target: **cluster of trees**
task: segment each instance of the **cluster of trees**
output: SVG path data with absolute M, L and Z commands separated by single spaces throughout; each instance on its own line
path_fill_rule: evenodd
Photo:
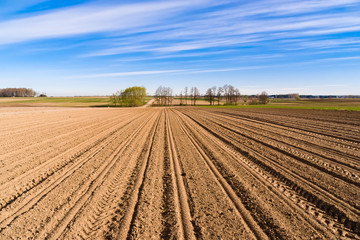
M 146 89 L 145 87 L 133 86 L 135 87 L 130 87 L 125 89 L 125 90 L 118 91 L 111 96 L 110 99 L 112 103 L 116 106 L 133 107 L 139 106 L 143 105 L 145 100 L 146 94 Z
M 255 98 L 253 97 L 251 101 L 250 100 L 249 105 L 266 104 L 269 102 L 269 98 L 268 94 L 264 91 L 262 93 L 255 96 Z
M 28 88 L 6 88 L 4 89 L 0 89 L 0 97 L 35 97 L 37 93 L 32 89 Z
M 208 88 L 204 96 L 203 96 L 206 101 L 209 101 L 210 105 L 214 105 L 216 104 L 220 105 L 220 101 L 225 101 L 224 105 L 236 105 L 240 99 L 240 93 L 239 89 L 236 88 L 231 85 L 225 85 L 222 87 L 217 87 L 215 86 L 211 88 Z M 195 87 L 192 87 L 189 92 L 187 87 L 185 87 L 184 91 L 181 91 L 180 96 L 180 105 L 188 105 L 188 100 L 190 104 L 191 105 L 196 105 L 196 101 L 201 97 L 199 90 Z
M 260 104 L 267 104 L 269 100 L 269 96 L 268 95 L 264 90 L 258 97 Z
M 208 88 L 205 95 L 205 101 L 209 101 L 210 105 L 216 105 L 214 104 L 220 105 L 220 101 L 225 101 L 224 105 L 236 105 L 240 99 L 241 95 L 240 95 L 240 90 L 231 85 L 225 85 L 222 87 L 217 87 L 215 86 L 211 88 Z
M 207 101 L 212 105 L 220 105 L 220 102 L 223 102 L 224 105 L 236 105 L 240 102 L 241 98 L 245 104 L 248 100 L 248 96 L 241 96 L 239 89 L 238 89 L 231 85 L 224 85 L 223 87 L 219 87 L 213 86 L 215 87 L 208 88 L 205 94 L 201 96 L 199 90 L 195 87 L 190 88 L 186 87 L 181 91 L 179 96 L 180 98 L 180 105 L 196 105 L 196 101 L 201 98 Z M 264 104 L 268 103 L 269 98 L 267 92 L 262 92 L 262 93 L 253 97 L 249 104 Z
M 155 105 L 164 106 L 168 106 L 172 104 L 173 98 L 173 92 L 171 88 L 170 87 L 166 87 L 160 86 L 160 88 L 159 86 L 155 92 L 155 96 L 154 94 L 155 100 Z
M 187 86 L 186 88 L 185 86 L 184 93 L 183 95 L 183 91 L 181 91 L 180 96 L 180 105 L 188 105 L 188 100 L 190 105 L 196 105 L 196 101 L 200 98 L 200 93 L 197 87 L 192 87 L 189 91 Z
M 231 85 L 225 85 L 222 87 L 216 87 L 208 88 L 205 95 L 200 95 L 200 92 L 197 87 L 190 87 L 192 88 L 185 87 L 180 93 L 180 105 L 195 105 L 199 99 L 208 101 L 212 105 L 220 105 L 220 103 L 227 105 L 237 105 L 242 100 L 246 104 L 267 104 L 269 97 L 265 91 L 260 94 L 250 96 L 251 101 L 248 102 L 249 96 L 241 96 L 239 89 L 238 89 Z M 115 106 L 139 106 L 143 104 L 146 96 L 146 89 L 143 87 L 136 87 L 130 87 L 124 90 L 118 91 L 109 98 Z M 169 87 L 159 86 L 155 92 L 154 96 L 155 100 L 154 105 L 163 106 L 167 106 L 172 105 L 174 99 L 173 90 Z
M 206 91 L 205 98 L 208 102 L 209 100 L 210 105 L 215 105 L 216 99 L 219 106 L 220 101 L 220 96 L 223 91 L 224 90 L 220 87 L 217 89 L 215 85 L 214 87 L 210 88 Z

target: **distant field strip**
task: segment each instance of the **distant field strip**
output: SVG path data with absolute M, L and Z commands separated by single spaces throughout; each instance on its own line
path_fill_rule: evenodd
M 14 108 L 0 108 L 0 239 L 342 239 L 360 239 L 360 113 L 355 111 L 332 111 L 289 109 L 252 109 L 177 107 L 163 108 Z

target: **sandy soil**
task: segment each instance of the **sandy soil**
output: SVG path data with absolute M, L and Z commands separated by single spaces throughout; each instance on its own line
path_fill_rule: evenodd
M 62 108 L 43 108 L 1 108 L 0 114 L 0 239 L 360 239 L 360 112 L 277 109 L 203 109 L 190 107 L 118 109 Z

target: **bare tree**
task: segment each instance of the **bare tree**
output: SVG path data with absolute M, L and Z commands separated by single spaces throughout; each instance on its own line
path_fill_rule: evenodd
M 171 88 L 170 87 L 166 87 L 160 86 L 155 92 L 155 101 L 157 105 L 165 106 L 166 105 L 171 105 L 173 100 L 173 92 Z
M 155 92 L 155 96 L 154 94 L 155 100 L 155 104 L 158 105 L 162 105 L 162 86 L 160 86 L 160 88 L 159 86 Z
M 216 91 L 216 87 L 211 87 L 213 88 L 209 88 L 206 93 L 205 96 L 207 100 L 208 102 L 209 100 L 210 105 L 214 105 L 215 101 Z
M 180 94 L 180 105 L 184 105 L 183 100 L 183 91 L 181 91 Z
M 213 105 L 215 105 L 215 100 L 216 102 L 215 98 L 216 100 L 216 91 L 217 87 L 215 86 L 212 87 L 213 99 Z
M 28 88 L 6 88 L 4 89 L 0 89 L 0 97 L 35 97 L 37 93 L 32 89 Z
M 173 97 L 173 91 L 169 86 L 167 89 L 167 105 L 172 105 Z
M 259 95 L 259 102 L 262 104 L 267 104 L 268 102 L 268 98 L 269 98 L 267 93 L 264 91 Z
M 236 88 L 234 92 L 234 100 L 233 104 L 237 105 L 240 98 L 240 93 L 239 89 Z
M 220 105 L 221 97 L 224 91 L 224 89 L 222 87 L 218 87 L 217 93 L 217 97 L 218 105 Z
M 188 87 L 185 87 L 185 91 L 184 89 L 185 93 L 185 105 L 187 105 L 188 91 Z
M 198 87 L 194 87 L 192 88 L 193 94 L 193 102 L 194 104 L 192 105 L 196 105 L 196 102 L 200 95 L 200 93 L 198 89 L 196 88 Z
M 212 91 L 210 87 L 209 90 L 208 88 L 205 94 L 205 98 L 208 102 L 209 100 L 210 105 L 212 105 Z
M 238 102 L 240 95 L 240 91 L 236 88 L 231 85 L 224 85 L 223 89 L 225 100 L 225 104 L 228 105 L 236 105 Z
M 193 86 L 190 90 L 190 105 L 194 105 L 194 88 Z
M 244 103 L 246 104 L 248 100 L 248 96 L 244 96 L 243 99 Z

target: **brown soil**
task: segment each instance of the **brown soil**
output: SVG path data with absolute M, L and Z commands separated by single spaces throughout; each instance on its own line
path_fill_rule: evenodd
M 0 239 L 360 239 L 360 112 L 277 109 L 203 109 L 187 107 L 173 108 L 121 109 L 57 108 L 0 108 Z

